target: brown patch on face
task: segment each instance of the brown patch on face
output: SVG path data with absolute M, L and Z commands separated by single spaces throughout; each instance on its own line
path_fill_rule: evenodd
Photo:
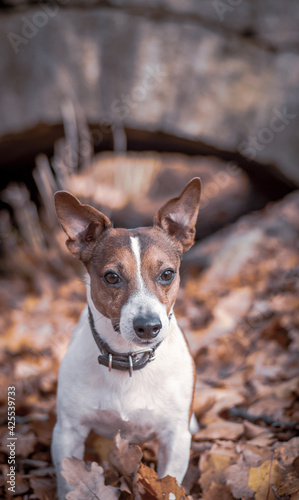
M 97 309 L 105 316 L 117 323 L 120 318 L 122 307 L 137 290 L 138 285 L 137 276 L 137 262 L 131 246 L 131 236 L 138 237 L 141 253 L 141 274 L 144 284 L 150 293 L 156 296 L 160 302 L 166 305 L 168 316 L 174 303 L 179 287 L 179 269 L 181 253 L 179 248 L 162 230 L 155 228 L 141 228 L 130 231 L 123 229 L 109 229 L 97 243 L 86 266 L 91 278 L 91 297 Z M 120 283 L 110 286 L 105 280 L 105 275 L 108 271 L 115 273 L 120 277 Z M 170 268 L 176 273 L 171 283 L 163 282 L 160 278 L 162 272 Z

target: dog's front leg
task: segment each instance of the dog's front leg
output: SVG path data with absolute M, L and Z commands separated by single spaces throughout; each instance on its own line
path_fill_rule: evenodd
M 160 437 L 159 441 L 158 462 L 158 474 L 160 478 L 169 475 L 175 477 L 180 485 L 188 468 L 190 454 L 191 438 L 191 434 L 189 430 L 182 430 L 178 428 L 177 430 Z
M 75 427 L 66 426 L 58 422 L 57 422 L 54 428 L 51 452 L 56 471 L 58 494 L 59 500 L 64 500 L 67 492 L 72 490 L 72 489 L 61 474 L 62 466 L 62 461 L 64 457 L 72 458 L 73 456 L 79 459 L 83 459 L 84 456 L 85 440 L 89 432 L 89 428 L 79 425 Z

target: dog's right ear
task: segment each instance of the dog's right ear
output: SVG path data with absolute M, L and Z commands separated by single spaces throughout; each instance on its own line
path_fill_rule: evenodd
M 70 252 L 75 256 L 82 259 L 84 250 L 92 247 L 96 240 L 102 232 L 112 226 L 111 221 L 103 214 L 94 208 L 88 205 L 83 205 L 77 198 L 67 191 L 57 191 L 54 196 L 55 206 L 57 215 L 62 227 L 66 233 L 68 237 L 66 244 Z

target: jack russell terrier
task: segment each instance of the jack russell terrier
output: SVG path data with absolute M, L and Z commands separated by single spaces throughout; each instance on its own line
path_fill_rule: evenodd
M 68 237 L 66 244 L 70 252 L 84 263 L 88 271 L 87 296 L 87 305 L 76 328 L 70 345 L 60 367 L 57 400 L 57 422 L 54 429 L 52 444 L 52 454 L 57 473 L 59 500 L 64 499 L 67 492 L 72 490 L 61 474 L 61 464 L 64 457 L 76 457 L 83 460 L 85 440 L 91 429 L 111 440 L 119 431 L 130 443 L 138 443 L 157 438 L 159 446 L 158 457 L 158 477 L 174 476 L 181 484 L 189 464 L 192 423 L 196 431 L 196 423 L 192 410 L 195 376 L 194 364 L 185 339 L 177 323 L 173 309 L 180 282 L 179 269 L 182 256 L 193 244 L 200 197 L 200 178 L 192 178 L 180 196 L 169 201 L 155 214 L 153 227 L 132 229 L 114 229 L 109 219 L 90 205 L 82 205 L 79 200 L 65 190 L 55 193 L 55 207 L 61 224 Z

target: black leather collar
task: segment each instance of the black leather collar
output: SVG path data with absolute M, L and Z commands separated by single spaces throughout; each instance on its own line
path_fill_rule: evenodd
M 95 327 L 94 318 L 90 308 L 88 305 L 88 317 L 91 330 L 95 341 L 101 353 L 98 357 L 98 363 L 109 368 L 109 370 L 114 369 L 122 371 L 128 371 L 131 377 L 134 370 L 138 370 L 144 368 L 147 364 L 155 359 L 155 351 L 161 342 L 155 346 L 150 348 L 140 350 L 135 352 L 125 353 L 118 353 L 111 349 L 111 348 L 100 336 Z

